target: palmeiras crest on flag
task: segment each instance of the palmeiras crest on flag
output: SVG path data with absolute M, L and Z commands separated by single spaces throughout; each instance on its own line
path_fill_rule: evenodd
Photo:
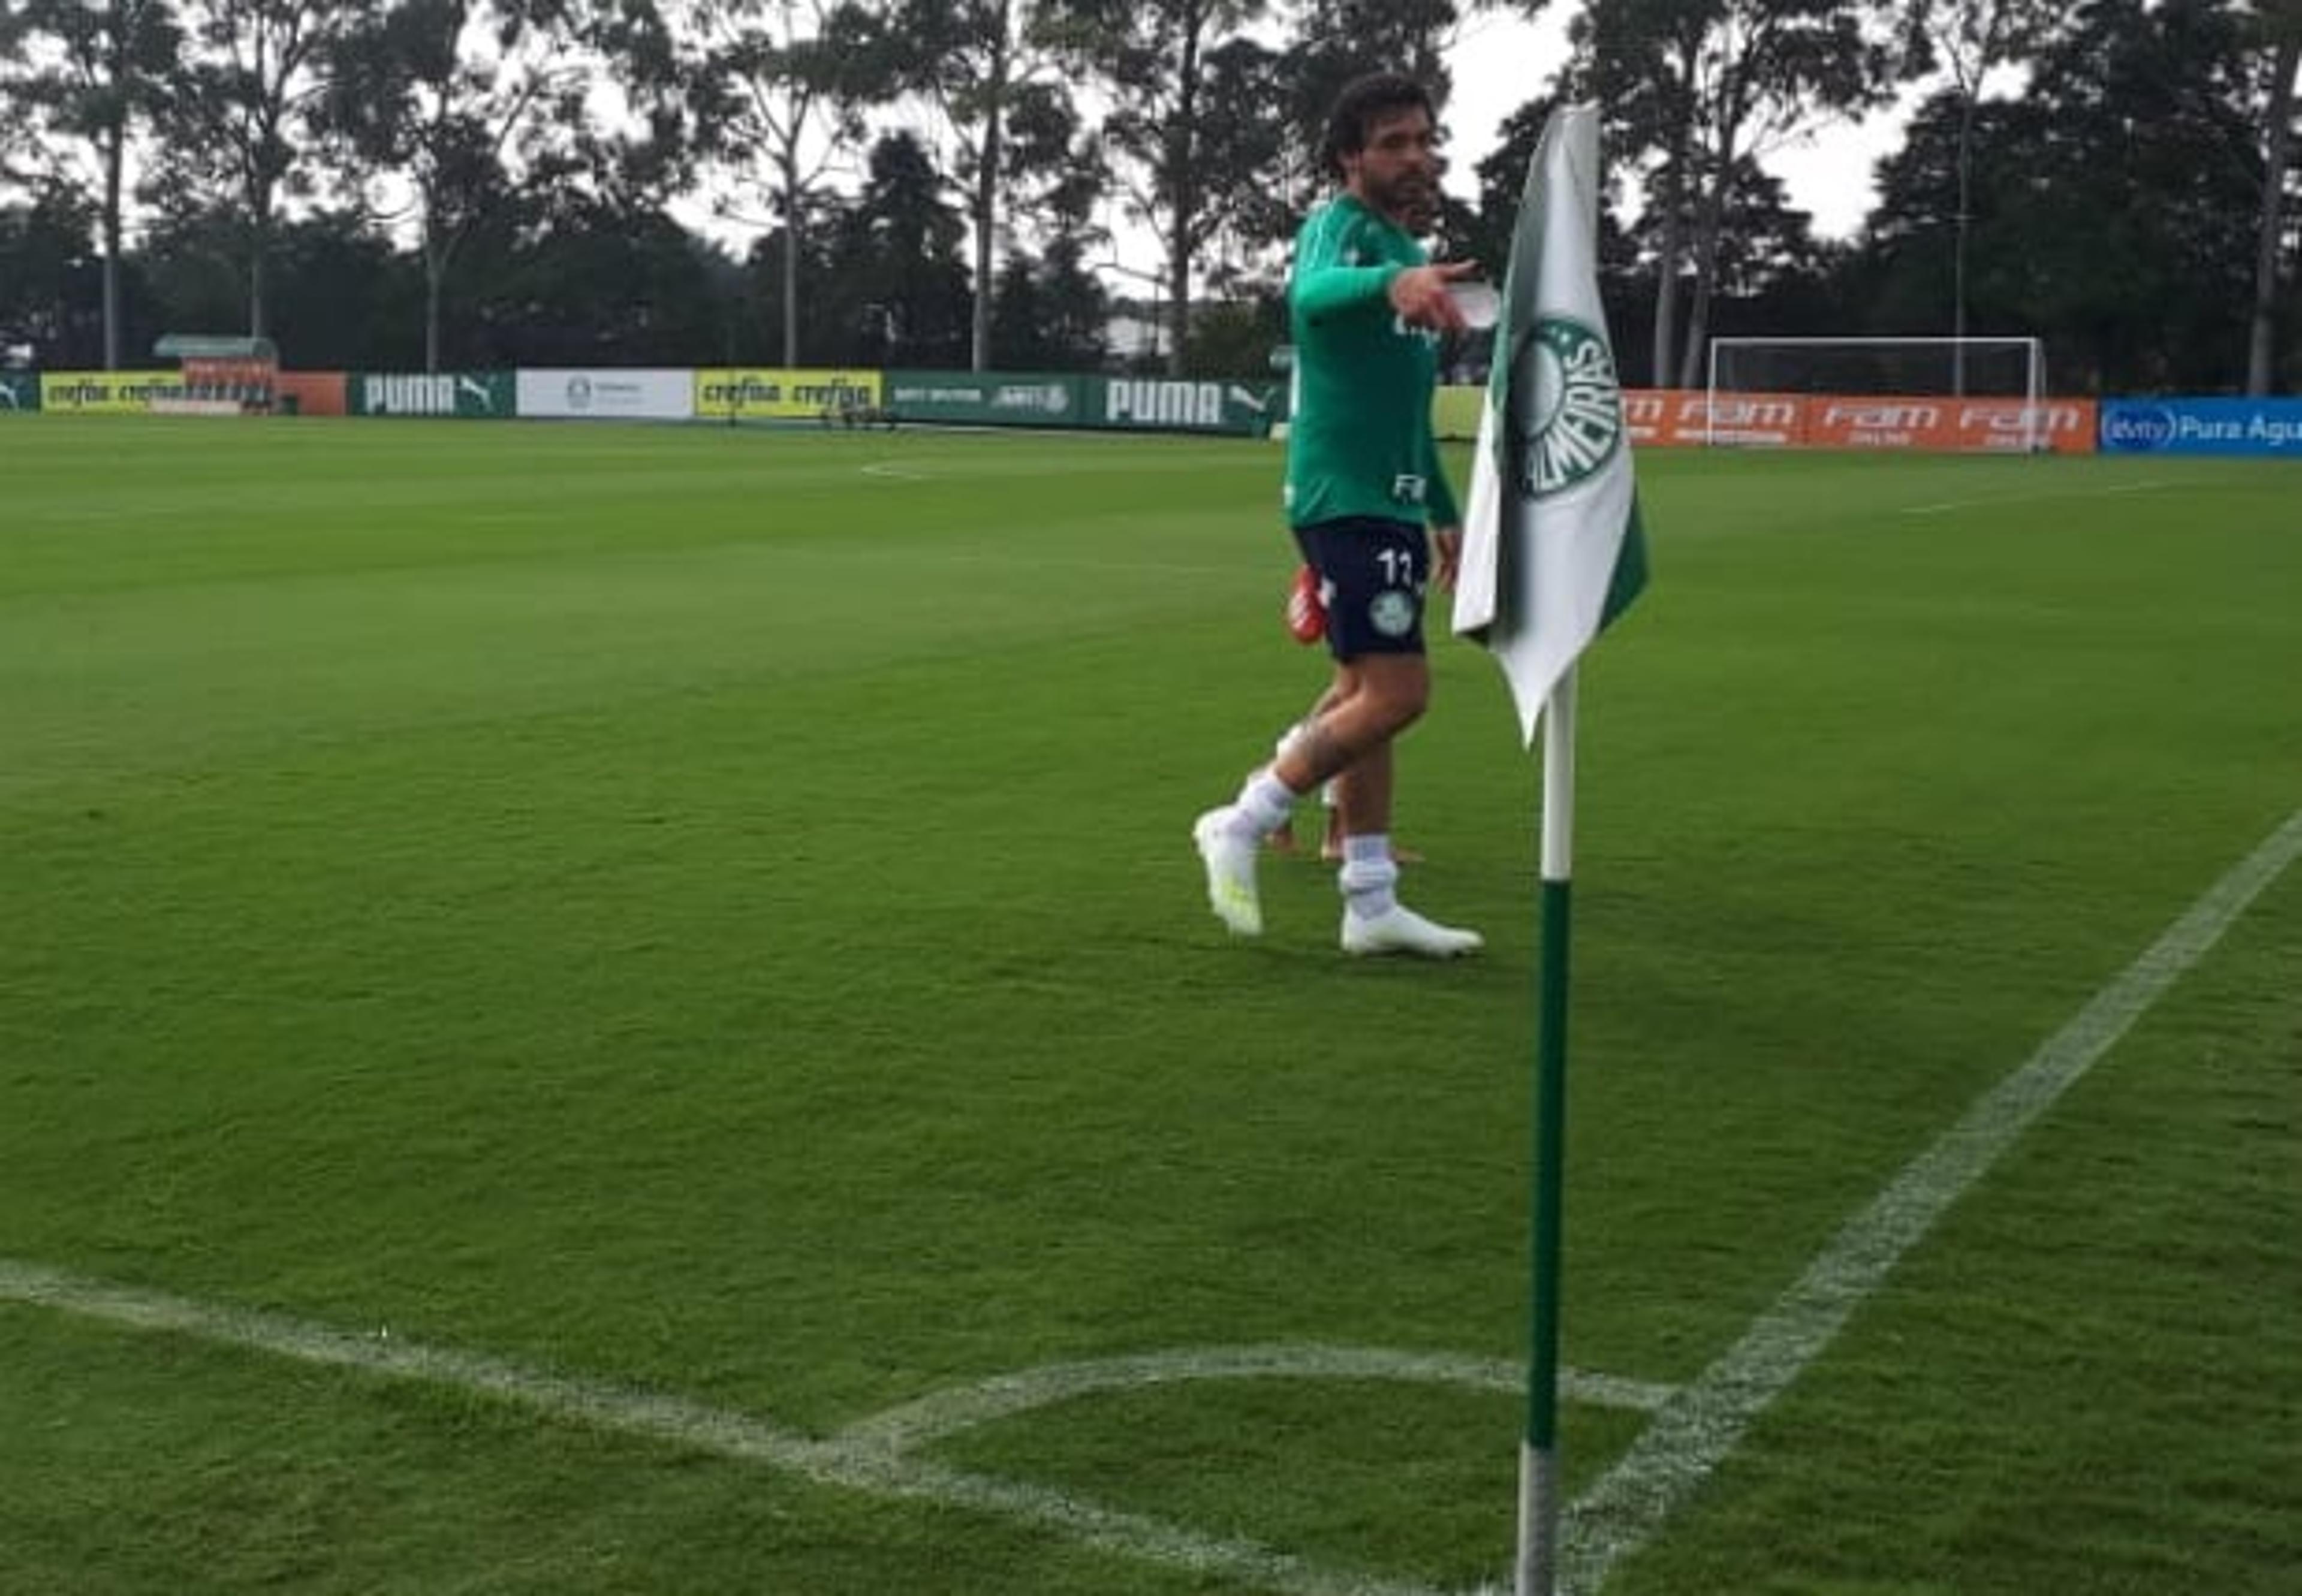
M 1510 442 L 1521 490 L 1538 500 L 1563 491 L 1605 467 L 1621 447 L 1625 432 L 1619 384 L 1608 340 L 1602 332 L 1567 316 L 1545 316 L 1524 335 L 1531 341 L 1533 382 L 1523 385 L 1520 397 L 1526 415 L 1514 415 Z

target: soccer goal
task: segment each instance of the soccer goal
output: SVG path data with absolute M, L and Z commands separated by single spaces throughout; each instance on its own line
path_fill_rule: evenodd
M 1709 349 L 1706 436 L 1709 442 L 1938 448 L 2038 452 L 2047 445 L 2045 359 L 2040 340 L 2030 337 L 1726 338 L 1713 339 Z M 1794 409 L 1802 420 L 1795 428 L 1745 424 L 1747 418 Z

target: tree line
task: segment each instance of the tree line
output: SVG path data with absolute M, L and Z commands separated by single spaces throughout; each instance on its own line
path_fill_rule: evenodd
M 718 363 L 1079 369 L 1107 364 L 1115 272 L 1157 309 L 1160 365 L 1175 373 L 1259 371 L 1280 339 L 1286 238 L 1323 185 L 1318 155 L 1324 109 L 1349 76 L 1381 67 L 1416 73 L 1446 103 L 1448 49 L 1479 5 L 1572 9 L 1564 59 L 1529 64 L 1527 102 L 1472 161 L 1477 194 L 1449 204 L 1440 247 L 1501 270 L 1525 163 L 1552 105 L 1587 98 L 1602 107 L 1611 189 L 1601 240 L 1606 291 L 1626 378 L 1695 386 L 1713 334 L 2027 334 L 2045 339 L 2060 391 L 2277 391 L 2302 377 L 2294 140 L 2302 0 L 0 0 L 0 348 L 52 367 L 139 365 L 163 331 L 273 335 L 292 365 L 377 369 Z M 1876 206 L 1853 239 L 1821 239 L 1764 164 L 1770 153 L 1915 95 L 1903 144 L 1879 164 Z M 1156 241 L 1151 267 L 1120 265 L 1117 234 Z M 757 237 L 740 256 L 697 208 Z

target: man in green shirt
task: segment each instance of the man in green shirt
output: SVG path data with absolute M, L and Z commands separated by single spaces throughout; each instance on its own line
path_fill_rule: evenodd
M 1255 872 L 1259 840 L 1286 820 L 1296 798 L 1336 777 L 1344 831 L 1342 946 L 1347 953 L 1454 957 L 1483 945 L 1477 933 L 1440 926 L 1399 903 L 1390 838 L 1393 739 L 1423 714 L 1430 689 L 1421 622 L 1435 542 L 1438 580 L 1450 586 L 1460 546 L 1459 516 L 1432 435 L 1430 415 L 1441 335 L 1465 326 L 1449 285 L 1474 273 L 1473 265 L 1430 265 L 1413 234 L 1436 219 L 1441 164 L 1429 96 L 1413 80 L 1381 73 L 1347 85 L 1330 116 L 1324 154 L 1342 189 L 1307 217 L 1298 235 L 1290 293 L 1296 390 L 1289 437 L 1285 494 L 1290 526 L 1319 579 L 1339 679 L 1330 701 L 1230 803 L 1202 814 L 1194 828 L 1212 908 L 1235 935 L 1258 935 L 1263 922 Z

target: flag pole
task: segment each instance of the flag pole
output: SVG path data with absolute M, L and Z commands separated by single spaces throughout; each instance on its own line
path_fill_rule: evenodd
M 1558 1432 L 1563 1181 L 1577 671 L 1571 665 L 1558 680 L 1543 709 L 1544 752 L 1541 832 L 1540 965 L 1533 1150 L 1531 1324 L 1526 1425 L 1522 1451 L 1516 1596 L 1553 1596 L 1558 1559 L 1561 1485 Z
M 1531 1303 L 1526 1423 L 1521 1448 L 1516 1596 L 1554 1596 L 1560 1567 L 1563 1491 L 1558 1434 L 1565 1126 L 1577 657 L 1644 587 L 1647 562 L 1630 445 L 1597 276 L 1600 155 L 1597 106 L 1578 105 L 1554 111 L 1530 164 L 1516 222 L 1466 513 L 1452 627 L 1493 651 L 1508 684 L 1525 745 L 1544 733 L 1541 866 L 1541 946 L 1532 1155 Z

